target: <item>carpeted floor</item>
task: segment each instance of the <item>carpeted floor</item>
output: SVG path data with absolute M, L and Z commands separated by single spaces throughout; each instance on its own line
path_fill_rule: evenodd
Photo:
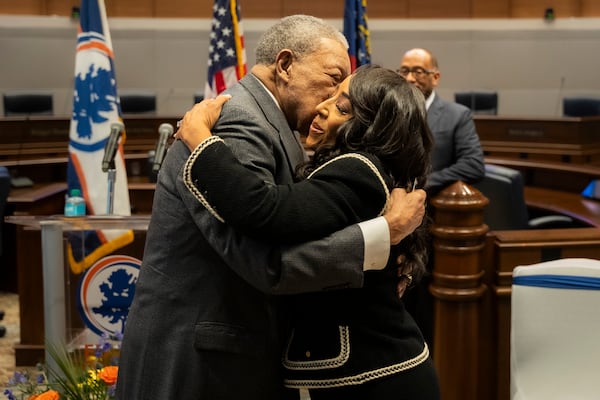
M 18 295 L 13 293 L 0 292 L 0 310 L 4 310 L 5 314 L 4 318 L 0 324 L 6 328 L 6 335 L 0 339 L 0 393 L 3 392 L 9 379 L 13 374 L 15 370 L 14 345 L 18 342 L 20 337 L 19 326 L 19 314 Z

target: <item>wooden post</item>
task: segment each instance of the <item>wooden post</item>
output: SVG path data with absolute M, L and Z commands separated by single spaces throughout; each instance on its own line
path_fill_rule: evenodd
M 479 341 L 479 324 L 481 316 L 481 299 L 486 290 L 483 280 L 482 252 L 488 227 L 483 222 L 483 210 L 489 201 L 477 190 L 459 181 L 443 190 L 429 202 L 433 207 L 433 222 L 431 230 L 433 235 L 434 257 L 433 279 L 429 289 L 434 298 L 434 362 L 438 372 L 443 400 L 478 400 L 478 389 L 480 369 L 478 353 Z

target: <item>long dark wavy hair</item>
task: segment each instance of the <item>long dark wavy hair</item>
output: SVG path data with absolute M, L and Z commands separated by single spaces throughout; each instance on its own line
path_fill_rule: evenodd
M 304 178 L 317 167 L 341 154 L 358 151 L 373 154 L 380 159 L 387 173 L 392 177 L 395 187 L 411 188 L 415 179 L 419 188 L 423 188 L 431 169 L 430 154 L 433 144 L 431 134 L 427 124 L 425 102 L 423 95 L 415 86 L 393 71 L 379 66 L 367 65 L 358 68 L 354 73 L 349 85 L 349 96 L 354 116 L 339 127 L 334 144 L 322 145 L 317 148 L 311 160 L 299 168 L 298 175 Z M 419 280 L 426 272 L 428 233 L 429 229 L 426 216 L 422 225 L 395 247 L 395 254 L 404 254 L 408 263 L 412 264 L 412 274 L 415 281 Z

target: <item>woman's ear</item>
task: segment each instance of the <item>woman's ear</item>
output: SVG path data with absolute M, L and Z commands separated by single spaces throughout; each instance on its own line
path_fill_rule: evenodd
M 288 82 L 291 75 L 291 71 L 294 59 L 293 52 L 288 49 L 283 49 L 277 54 L 276 61 L 276 72 L 279 77 L 286 82 Z

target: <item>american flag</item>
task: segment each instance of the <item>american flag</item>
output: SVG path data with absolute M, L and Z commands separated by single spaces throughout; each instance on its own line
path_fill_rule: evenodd
M 208 76 L 204 94 L 204 98 L 213 98 L 226 89 L 233 85 L 247 73 L 246 57 L 241 19 L 240 7 L 236 0 L 215 0 L 213 8 L 212 30 L 210 36 L 208 64 Z
M 345 0 L 344 23 L 343 31 L 346 38 L 349 43 L 349 47 L 348 52 L 350 57 L 352 72 L 359 66 L 371 63 L 371 59 L 370 36 L 367 24 L 367 0 Z

